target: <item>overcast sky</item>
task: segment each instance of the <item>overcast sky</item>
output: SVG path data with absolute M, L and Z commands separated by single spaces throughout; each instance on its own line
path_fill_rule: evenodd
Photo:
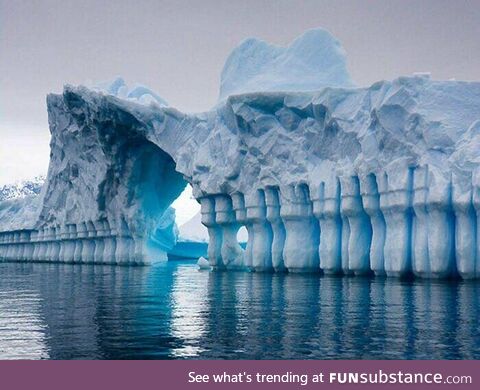
M 121 74 L 128 83 L 142 83 L 154 89 L 172 105 L 182 110 L 193 111 L 205 110 L 214 105 L 218 94 L 220 72 L 228 53 L 243 39 L 254 36 L 283 46 L 308 29 L 315 27 L 326 28 L 341 41 L 347 52 L 349 70 L 358 85 L 368 85 L 380 79 L 391 79 L 401 75 L 430 71 L 434 79 L 480 80 L 480 1 L 442 0 L 321 1 L 243 0 L 234 1 L 90 0 L 0 0 L 0 183 L 27 177 L 47 171 L 49 137 L 44 96 L 50 92 L 60 92 L 64 83 L 75 84 L 102 81 Z

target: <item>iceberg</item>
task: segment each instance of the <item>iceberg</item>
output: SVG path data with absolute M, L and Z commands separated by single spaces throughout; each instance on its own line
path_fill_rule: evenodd
M 344 52 L 339 43 L 324 30 L 311 30 L 284 49 L 256 40 L 248 40 L 232 52 L 222 73 L 219 103 L 207 113 L 186 114 L 166 105 L 136 100 L 115 86 L 105 91 L 66 85 L 61 95 L 50 95 L 47 100 L 52 141 L 52 155 L 47 180 L 38 201 L 36 222 L 25 232 L 2 217 L 1 256 L 8 259 L 29 245 L 34 247 L 33 259 L 57 258 L 58 244 L 62 254 L 74 251 L 73 262 L 104 257 L 115 263 L 149 263 L 148 242 L 154 237 L 169 206 L 189 182 L 201 207 L 201 221 L 208 233 L 208 263 L 214 269 L 238 269 L 262 272 L 318 272 L 337 274 L 404 276 L 412 274 L 424 278 L 480 277 L 480 239 L 477 235 L 480 218 L 480 82 L 437 81 L 422 73 L 389 81 L 380 81 L 368 87 L 355 87 L 347 73 Z M 241 245 L 237 232 L 244 227 L 249 232 L 246 247 Z

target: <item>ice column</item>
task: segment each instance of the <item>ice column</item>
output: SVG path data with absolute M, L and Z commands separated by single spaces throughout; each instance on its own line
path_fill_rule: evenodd
M 115 256 L 116 248 L 116 241 L 115 237 L 117 233 L 115 225 L 113 222 L 109 223 L 109 221 L 105 219 L 104 224 L 104 230 L 105 234 L 104 245 L 104 262 L 110 264 L 115 264 L 116 262 Z
M 247 223 L 247 212 L 245 206 L 245 202 L 244 195 L 239 192 L 232 194 L 232 206 L 234 210 L 237 223 L 246 227 L 248 234 L 248 240 L 246 248 L 244 252 L 243 261 L 243 265 L 239 268 L 253 269 L 253 253 L 252 255 L 253 235 L 251 223 Z
M 429 177 L 430 180 L 427 211 L 428 211 L 430 225 L 428 229 L 428 252 L 432 276 L 439 278 L 453 276 L 456 270 L 455 259 L 455 221 L 452 206 L 452 189 L 450 176 L 446 177 L 437 172 L 434 176 L 432 171 Z
M 51 257 L 51 261 L 56 262 L 60 261 L 59 260 L 60 248 L 60 226 L 55 226 L 53 229 L 53 237 L 54 241 L 52 242 Z
M 15 251 L 16 253 L 16 234 L 14 231 L 10 236 L 9 250 L 8 255 L 8 260 L 15 260 L 16 256 Z
M 147 252 L 145 246 L 145 242 L 143 238 L 143 237 L 138 236 L 133 238 L 134 244 L 134 260 L 135 264 L 140 265 L 147 264 L 149 260 L 147 256 Z
M 31 261 L 37 261 L 38 259 L 38 253 L 39 249 L 38 240 L 39 233 L 38 230 L 34 230 L 36 231 L 32 231 L 31 236 L 32 248 L 33 246 Z
M 249 237 L 249 242 L 252 246 L 251 252 L 252 252 L 253 267 L 255 271 L 273 271 L 272 258 L 271 252 L 273 236 L 272 228 L 266 217 L 266 208 L 265 195 L 262 190 L 256 190 L 249 194 L 245 194 L 246 220 L 248 225 L 251 225 L 252 236 L 253 236 L 251 241 Z
M 480 259 L 480 169 L 476 169 L 473 173 L 472 184 L 472 190 L 473 192 L 472 196 L 473 204 L 476 214 L 476 254 L 474 262 L 474 267 L 471 267 L 475 270 L 474 277 L 480 277 L 480 263 L 479 265 Z
M 76 224 L 76 228 L 77 238 L 75 241 L 74 255 L 73 258 L 74 263 L 80 263 L 83 261 L 82 256 L 84 240 L 86 236 L 86 225 L 83 223 L 78 223 L 80 224 Z
M 412 255 L 412 268 L 414 273 L 419 276 L 430 276 L 430 265 L 428 249 L 428 230 L 429 226 L 427 206 L 428 198 L 428 171 L 427 167 L 417 167 L 414 173 L 414 190 L 413 201 L 414 217 L 412 225 L 412 244 L 413 248 Z
M 385 271 L 388 276 L 402 276 L 411 272 L 411 238 L 412 204 L 412 169 L 404 168 L 397 169 L 392 169 L 391 172 L 381 174 L 377 176 L 380 199 L 380 208 L 385 219 L 385 225 L 386 229 L 385 236 L 384 256 L 385 262 Z
M 413 202 L 414 214 L 412 239 L 413 249 L 412 268 L 416 275 L 424 277 L 447 277 L 452 275 L 455 269 L 454 252 L 454 243 L 455 239 L 454 232 L 455 227 L 451 204 L 451 188 L 450 177 L 446 178 L 438 172 L 426 166 L 422 166 L 415 169 L 414 174 L 414 189 Z
M 78 238 L 82 240 L 82 251 L 81 258 L 83 263 L 94 263 L 95 243 L 94 237 L 95 231 L 92 221 L 88 221 L 83 223 L 79 224 L 78 231 Z
M 59 252 L 58 261 L 63 262 L 65 261 L 65 249 L 66 245 L 65 243 L 68 236 L 67 226 L 63 225 L 59 225 L 59 239 L 60 237 L 59 245 L 60 247 Z
M 285 242 L 285 238 L 286 234 L 284 225 L 280 215 L 280 204 L 279 193 L 277 188 L 270 187 L 265 189 L 266 216 L 271 225 L 273 235 L 271 248 L 272 264 L 273 267 L 276 272 L 282 272 L 286 270 L 283 257 L 283 253 Z
M 4 232 L 2 232 L 0 238 L 1 245 L 0 248 L 0 260 L 6 260 L 6 256 L 8 247 L 7 244 L 7 240 L 8 234 Z
M 21 260 L 21 258 L 23 254 L 23 245 L 24 247 L 23 240 L 23 236 L 22 232 L 18 232 L 18 241 L 16 255 L 16 260 Z
M 11 233 L 6 233 L 5 236 L 5 241 L 4 258 L 5 260 L 9 260 L 10 244 L 10 239 Z
M 37 251 L 35 260 L 38 261 L 44 261 L 45 259 L 46 247 L 45 238 L 46 232 L 44 228 L 38 230 L 37 242 L 36 244 L 38 247 L 38 253 Z
M 215 201 L 213 197 L 203 197 L 199 199 L 201 207 L 201 220 L 203 225 L 207 227 L 209 236 L 208 253 L 209 264 L 215 269 L 223 268 L 223 262 L 221 254 L 222 242 L 222 230 L 215 220 Z
M 0 233 L 0 260 L 4 260 L 5 258 L 5 235 L 4 233 Z
M 17 233 L 15 232 L 13 232 L 11 237 L 11 241 L 9 255 L 9 260 L 14 260 L 16 259 L 17 245 Z
M 458 175 L 454 174 L 452 178 L 452 191 L 453 207 L 456 219 L 455 224 L 455 253 L 457 270 L 461 277 L 465 279 L 469 279 L 478 277 L 477 232 L 477 219 L 475 209 L 473 205 L 473 196 L 472 175 Z M 475 203 L 480 207 L 480 200 L 478 192 L 475 196 Z
M 134 254 L 134 244 L 131 236 L 130 231 L 124 219 L 120 217 L 120 220 L 118 224 L 118 228 L 116 240 L 115 256 L 117 264 L 127 264 L 134 260 L 132 254 Z
M 94 258 L 94 262 L 100 264 L 104 262 L 104 233 L 105 235 L 104 228 L 104 222 L 102 221 L 95 221 L 93 223 L 95 230 L 95 243 Z
M 74 259 L 75 245 L 75 240 L 77 236 L 76 231 L 76 226 L 73 224 L 69 224 L 65 226 L 65 232 L 64 237 L 65 239 L 64 244 L 64 248 L 63 261 L 69 263 L 73 263 Z
M 14 237 L 14 233 L 9 233 L 7 237 L 7 245 L 6 256 L 6 260 L 12 260 L 13 258 L 13 247 Z
M 14 235 L 14 242 L 12 254 L 12 260 L 17 260 L 19 259 L 20 249 L 21 244 L 20 243 L 20 232 L 15 232 Z
M 10 237 L 10 233 L 3 233 L 3 238 L 4 236 L 3 243 L 3 258 L 4 260 L 8 260 L 9 245 Z
M 26 252 L 28 251 L 29 239 L 29 233 L 25 231 L 21 231 L 20 233 L 20 237 L 21 247 L 18 256 L 18 260 L 19 260 L 23 261 L 29 259 L 27 258 L 26 257 Z
M 45 261 L 52 261 L 52 254 L 53 244 L 55 240 L 54 232 L 53 228 L 49 227 L 45 229 L 46 250 L 44 256 L 43 256 Z
M 334 177 L 324 182 L 317 189 L 318 193 L 313 201 L 313 210 L 314 214 L 319 221 L 321 234 L 319 247 L 320 267 L 325 274 L 337 274 L 342 272 L 341 257 L 342 221 L 340 214 L 340 184 L 338 178 Z
M 215 220 L 222 230 L 221 258 L 222 258 L 224 267 L 231 268 L 243 267 L 243 250 L 240 246 L 237 240 L 237 234 L 240 227 L 236 220 L 231 199 L 229 196 L 223 195 L 217 195 L 215 198 Z
M 0 260 L 4 260 L 4 250 L 5 252 L 4 245 L 4 233 L 0 233 Z
M 318 251 L 320 230 L 316 219 L 313 215 L 312 204 L 310 200 L 309 189 L 305 184 L 295 185 L 291 185 L 281 188 L 280 192 L 281 198 L 281 208 L 280 213 L 284 223 L 286 235 L 283 255 L 286 268 L 291 272 L 318 272 L 320 269 Z
M 42 242 L 40 243 L 39 260 L 40 261 L 44 262 L 49 260 L 48 256 L 47 258 L 47 254 L 49 247 L 50 244 L 49 229 L 45 227 L 41 229 L 41 232 Z
M 382 212 L 380 209 L 380 198 L 376 178 L 372 173 L 364 177 L 361 178 L 360 183 L 363 208 L 370 218 L 370 221 L 372 229 L 372 234 L 369 257 L 370 257 L 370 269 L 377 275 L 385 275 L 384 253 L 385 237 L 385 229 L 386 231 L 385 220 Z
M 370 246 L 372 234 L 372 230 L 369 218 L 363 207 L 362 200 L 360 193 L 360 184 L 357 176 L 346 176 L 340 178 L 341 186 L 341 211 L 343 216 L 347 217 L 350 229 L 350 234 L 348 246 L 348 263 L 347 270 L 352 272 L 357 275 L 366 274 L 370 272 L 370 263 L 369 259 L 370 253 Z

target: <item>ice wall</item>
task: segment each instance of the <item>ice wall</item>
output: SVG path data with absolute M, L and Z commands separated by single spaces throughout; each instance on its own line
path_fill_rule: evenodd
M 52 162 L 36 227 L 50 228 L 60 221 L 82 232 L 110 230 L 95 227 L 94 221 L 107 221 L 110 228 L 133 245 L 135 256 L 159 224 L 159 219 L 183 187 L 186 180 L 192 184 L 194 195 L 201 205 L 201 218 L 209 233 L 208 258 L 213 269 L 244 269 L 260 271 L 321 272 L 332 274 L 368 274 L 399 276 L 414 274 L 420 277 L 452 277 L 477 278 L 480 274 L 479 232 L 480 198 L 479 150 L 480 142 L 480 82 L 434 81 L 424 74 L 378 82 L 367 88 L 353 88 L 344 69 L 344 58 L 334 38 L 317 31 L 308 33 L 285 49 L 273 48 L 257 41 L 243 44 L 228 61 L 224 71 L 220 104 L 207 113 L 185 114 L 155 102 L 139 102 L 82 87 L 66 86 L 62 95 L 53 95 L 48 99 L 52 136 Z M 257 92 L 230 95 L 244 90 L 237 90 L 234 73 L 238 73 L 245 86 L 257 86 Z M 238 230 L 243 226 L 249 231 L 246 249 L 239 245 Z M 254 47 L 251 61 L 236 72 L 250 44 Z M 313 64 L 318 64 L 323 84 L 308 80 L 315 77 Z M 323 60 L 319 62 L 314 52 L 316 45 L 308 42 L 324 42 L 318 50 Z M 270 75 L 281 88 L 277 90 L 265 83 Z M 328 56 L 332 57 L 334 76 L 330 77 Z M 302 77 L 297 84 L 291 83 L 292 92 L 285 85 Z M 119 259 L 131 250 L 121 249 Z M 76 233 L 69 227 L 68 236 Z

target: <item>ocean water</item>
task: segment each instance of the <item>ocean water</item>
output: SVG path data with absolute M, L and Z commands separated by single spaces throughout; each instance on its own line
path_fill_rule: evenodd
M 480 359 L 480 282 L 404 280 L 358 277 L 324 277 L 317 275 L 302 275 L 260 274 L 240 272 L 199 272 L 194 262 L 176 261 L 148 267 L 127 267 L 34 263 L 0 263 L 0 358 L 9 359 L 339 359 Z

